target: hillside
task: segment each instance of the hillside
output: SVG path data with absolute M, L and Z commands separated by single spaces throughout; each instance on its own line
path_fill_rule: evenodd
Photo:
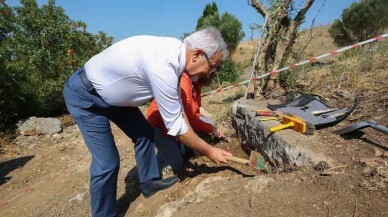
M 301 32 L 296 42 L 295 46 L 298 51 L 302 50 L 304 47 L 304 54 L 302 57 L 307 58 L 313 56 L 319 55 L 335 49 L 337 47 L 333 44 L 333 40 L 330 36 L 328 32 L 329 26 L 320 26 L 322 27 L 317 27 L 311 30 L 305 30 Z M 254 41 L 248 41 L 240 43 L 237 48 L 235 52 L 233 53 L 232 58 L 235 62 L 245 67 L 251 66 L 254 52 L 256 52 L 255 47 L 257 43 L 257 39 Z

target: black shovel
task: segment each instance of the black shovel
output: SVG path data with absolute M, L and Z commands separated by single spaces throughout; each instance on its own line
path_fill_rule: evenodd
M 377 124 L 377 122 L 373 120 L 366 120 L 368 121 L 364 121 L 353 124 L 338 130 L 332 132 L 338 135 L 342 135 L 345 134 L 358 130 L 368 127 L 371 127 L 377 130 L 386 134 L 388 134 L 388 128 Z

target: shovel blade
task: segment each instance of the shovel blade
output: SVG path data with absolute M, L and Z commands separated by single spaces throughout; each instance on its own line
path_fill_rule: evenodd
M 260 153 L 255 151 L 251 151 L 250 155 L 249 164 L 252 167 L 256 169 L 261 171 L 268 172 L 268 167 L 267 163 L 265 159 Z
M 365 121 L 361 121 L 363 122 L 359 122 L 345 127 L 341 129 L 337 130 L 333 132 L 334 134 L 341 135 L 353 132 L 354 131 L 356 131 L 364 128 L 369 126 L 371 124 Z

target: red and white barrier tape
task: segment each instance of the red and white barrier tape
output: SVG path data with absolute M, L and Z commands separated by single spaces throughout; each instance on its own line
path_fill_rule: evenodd
M 271 75 L 291 69 L 293 69 L 299 66 L 309 63 L 314 62 L 320 59 L 327 58 L 325 57 L 333 56 L 337 54 L 351 49 L 356 48 L 362 45 L 370 43 L 375 41 L 379 41 L 384 38 L 388 37 L 388 33 L 386 33 L 375 37 L 346 47 L 327 53 L 320 55 L 321 56 L 312 57 L 307 60 L 300 62 L 296 64 L 291 64 L 288 66 L 277 70 L 271 71 L 267 73 L 257 77 L 252 78 L 251 80 L 257 80 L 264 78 Z M 210 95 L 224 91 L 244 84 L 249 82 L 250 80 L 245 80 L 245 81 L 238 83 L 234 84 L 230 86 L 207 92 L 201 95 L 202 97 Z

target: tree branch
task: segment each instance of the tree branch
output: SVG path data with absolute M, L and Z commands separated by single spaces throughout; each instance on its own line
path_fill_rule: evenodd
M 306 13 L 314 2 L 316 0 L 307 0 L 305 4 L 300 10 L 290 25 L 287 37 L 287 41 L 284 48 L 282 54 L 281 52 L 281 57 L 279 61 L 275 64 L 276 68 L 281 67 L 287 59 L 288 55 L 283 55 L 286 53 L 290 53 L 293 45 L 297 36 L 297 32 L 298 28 L 303 20 L 304 20 L 305 16 Z
M 313 4 L 315 0 L 307 0 L 304 5 L 299 11 L 293 20 L 293 22 L 295 22 L 300 23 L 304 18 L 306 13 L 312 5 Z
M 322 8 L 323 8 L 326 3 L 326 0 L 324 0 L 324 1 L 312 21 L 310 29 L 310 34 L 309 38 L 305 44 L 302 48 L 298 53 L 301 55 L 303 55 L 305 50 L 312 40 L 313 38 L 313 30 L 315 21 Z M 323 34 L 322 32 L 321 34 Z
M 284 2 L 285 8 L 289 8 L 290 4 L 291 4 L 292 0 L 285 0 L 285 4 Z
M 268 13 L 266 9 L 261 2 L 259 2 L 255 0 L 248 0 L 248 5 L 249 5 L 256 9 L 258 13 L 259 13 L 264 17 L 266 17 L 267 13 Z

